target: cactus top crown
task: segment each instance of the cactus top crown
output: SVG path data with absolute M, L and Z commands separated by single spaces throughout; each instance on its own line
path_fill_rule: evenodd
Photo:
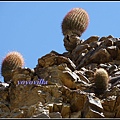
M 88 27 L 89 19 L 88 13 L 83 9 L 81 8 L 74 8 L 68 12 L 64 18 L 62 22 L 62 31 L 63 35 L 66 35 L 70 33 L 75 34 L 79 36 L 83 35 L 82 34 L 86 29 Z

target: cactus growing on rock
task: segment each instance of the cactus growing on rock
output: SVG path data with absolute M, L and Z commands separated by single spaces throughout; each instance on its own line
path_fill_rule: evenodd
M 13 52 L 9 52 L 5 57 L 2 62 L 1 69 L 1 74 L 4 78 L 4 82 L 6 82 L 10 81 L 11 77 L 12 73 L 11 75 L 12 71 L 13 70 L 14 70 L 18 68 L 23 66 L 24 65 L 24 61 L 23 57 L 20 53 L 16 51 L 11 51 Z
M 98 68 L 94 74 L 94 80 L 96 89 L 95 87 L 95 93 L 98 94 L 103 94 L 105 90 L 106 91 L 107 90 L 109 81 L 109 76 L 106 70 L 102 68 L 99 68 L 99 70 Z
M 64 36 L 64 45 L 66 49 L 66 50 L 71 52 L 79 43 L 80 45 L 80 38 L 79 38 L 86 29 L 88 25 L 89 21 L 89 17 L 87 12 L 84 9 L 80 8 L 73 8 L 72 10 L 67 13 L 62 22 L 62 32 Z
M 89 18 L 88 14 L 84 9 L 80 8 L 74 8 L 68 12 L 64 18 L 62 22 L 62 29 L 63 35 L 66 35 L 72 33 L 72 34 L 76 34 L 77 36 L 81 36 L 84 31 L 85 31 L 87 27 L 89 22 Z

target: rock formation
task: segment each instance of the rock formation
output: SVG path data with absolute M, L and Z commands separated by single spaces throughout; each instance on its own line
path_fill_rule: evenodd
M 92 36 L 82 42 L 73 49 L 72 52 L 65 52 L 62 54 L 57 53 L 56 51 L 52 51 L 44 56 L 38 59 L 38 63 L 34 69 L 24 68 L 18 68 L 12 71 L 11 70 L 12 77 L 9 83 L 1 82 L 0 85 L 0 118 L 120 118 L 120 84 L 119 80 L 120 76 L 120 48 L 119 43 L 120 39 L 109 35 L 110 36 L 100 38 L 99 36 Z M 106 70 L 109 76 L 108 89 L 107 87 L 106 91 L 100 94 L 96 94 L 95 90 L 95 86 L 94 75 L 97 69 L 100 68 Z

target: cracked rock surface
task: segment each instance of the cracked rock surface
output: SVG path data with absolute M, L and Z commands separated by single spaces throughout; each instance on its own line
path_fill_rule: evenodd
M 65 52 L 62 54 L 57 53 L 56 51 L 52 51 L 38 59 L 38 62 L 34 69 L 24 68 L 19 68 L 13 71 L 12 72 L 12 78 L 9 83 L 0 82 L 0 118 L 119 118 L 120 116 L 120 38 L 115 38 L 112 35 L 101 37 L 97 36 L 92 36 L 85 40 L 78 41 L 78 37 L 76 41 L 80 44 L 72 43 L 67 44 L 67 39 L 64 39 L 66 49 L 70 49 L 70 51 Z M 109 77 L 109 81 L 107 90 L 103 94 L 97 95 L 94 90 L 94 74 L 97 68 L 104 68 L 108 73 Z

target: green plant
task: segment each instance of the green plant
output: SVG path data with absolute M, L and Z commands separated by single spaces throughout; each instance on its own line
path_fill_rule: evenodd
M 102 68 L 98 68 L 100 69 L 97 69 L 94 75 L 94 79 L 96 90 L 94 91 L 98 94 L 101 94 L 105 92 L 103 91 L 106 91 L 108 87 L 109 77 L 109 76 L 106 70 Z
M 62 22 L 62 31 L 63 35 L 72 34 L 70 33 L 78 35 L 80 37 L 84 31 L 85 31 L 87 27 L 89 22 L 89 18 L 88 14 L 84 9 L 80 8 L 74 8 L 68 12 L 64 18 Z
M 5 57 L 2 62 L 1 69 L 1 74 L 4 78 L 4 82 L 6 82 L 10 81 L 12 73 L 12 70 L 14 70 L 18 68 L 18 67 L 22 67 L 24 65 L 24 61 L 23 57 L 20 53 L 16 51 L 11 51 L 13 52 L 9 52 Z

